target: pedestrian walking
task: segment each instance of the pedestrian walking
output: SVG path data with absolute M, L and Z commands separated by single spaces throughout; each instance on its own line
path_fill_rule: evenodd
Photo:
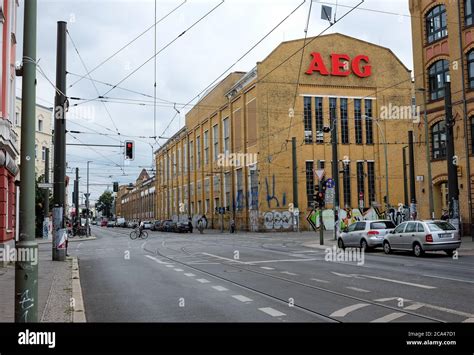
M 192 232 L 193 234 L 193 226 L 191 217 L 189 217 L 188 220 L 188 226 L 191 234 Z

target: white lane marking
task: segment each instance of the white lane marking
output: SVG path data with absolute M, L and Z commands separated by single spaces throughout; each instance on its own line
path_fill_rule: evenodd
M 371 323 L 387 323 L 394 320 L 406 315 L 406 313 L 395 312 L 382 317 L 371 321 Z
M 148 255 L 145 256 L 150 259 L 155 261 L 156 262 L 160 264 L 168 265 L 170 263 L 162 261 L 152 256 Z
M 174 266 L 175 265 L 167 264 L 168 265 L 164 265 L 169 268 L 173 268 Z
M 461 282 L 467 283 L 471 283 L 474 284 L 474 281 L 465 280 L 461 279 L 451 278 L 438 276 L 430 275 L 422 275 L 428 277 L 442 279 Z
M 318 260 L 320 261 L 324 259 L 322 258 L 308 258 L 304 259 L 290 259 L 272 260 L 254 261 L 248 262 L 243 263 L 251 265 L 254 264 L 266 263 L 285 262 L 299 262 L 314 261 Z
M 261 267 L 261 269 L 270 270 L 274 270 L 274 268 L 268 267 Z
M 352 276 L 350 275 L 340 273 L 334 272 L 330 272 L 333 274 L 341 277 L 352 278 Z
M 200 265 L 219 265 L 219 263 L 215 262 L 201 262 L 198 261 L 194 262 L 190 262 L 187 264 Z
M 312 278 L 311 280 L 322 283 L 329 283 L 329 281 L 318 279 Z
M 369 306 L 369 304 L 365 303 L 360 303 L 345 307 L 336 311 L 331 314 L 330 313 L 330 317 L 344 317 L 348 314 L 359 309 Z
M 249 298 L 242 295 L 233 295 L 232 297 L 240 301 L 245 303 L 246 302 L 252 302 L 253 300 Z
M 404 308 L 406 310 L 416 310 L 422 308 L 424 305 L 420 303 L 415 303 L 411 305 Z
M 286 271 L 283 271 L 280 273 L 294 276 L 297 276 L 297 274 Z
M 432 286 L 425 285 L 413 283 L 402 281 L 384 278 L 375 276 L 363 275 L 361 275 L 368 278 L 380 280 L 390 282 L 407 285 L 410 286 L 422 288 L 427 289 L 436 289 L 436 287 Z
M 299 253 L 297 254 L 306 253 L 319 253 L 319 251 L 312 250 L 308 251 L 305 250 L 301 251 L 295 251 L 292 253 Z
M 474 314 L 472 314 L 465 312 L 447 308 L 438 306 L 410 300 L 406 299 L 405 300 L 405 301 L 410 302 L 414 302 L 414 305 L 419 305 L 424 307 L 433 309 L 441 311 L 448 313 L 457 315 L 469 318 L 474 318 Z M 374 300 L 376 301 L 383 302 L 398 299 L 401 297 L 394 297 L 392 298 L 387 298 Z
M 396 300 L 400 297 L 390 297 L 388 298 L 383 298 L 373 300 L 376 302 L 385 302 L 393 300 Z
M 174 270 L 178 272 L 182 272 L 183 270 L 184 269 L 175 268 Z
M 203 283 L 208 283 L 211 282 L 205 279 L 197 279 L 198 282 Z
M 259 310 L 267 314 L 268 314 L 273 317 L 285 316 L 287 314 L 285 314 L 270 307 L 267 307 L 263 308 L 259 308 Z
M 238 263 L 242 264 L 246 264 L 247 263 L 238 260 L 227 258 L 212 254 L 208 253 L 202 253 L 200 254 L 205 255 L 220 259 L 224 260 Z
M 469 318 L 465 320 L 461 323 L 474 323 L 474 318 Z
M 370 291 L 359 288 L 353 287 L 347 287 L 345 288 L 349 289 L 359 292 L 365 293 L 369 293 Z
M 212 288 L 216 290 L 221 292 L 224 291 L 228 291 L 228 289 L 222 286 L 212 286 Z
M 195 275 L 196 274 L 188 273 L 183 274 L 188 277 L 194 277 Z

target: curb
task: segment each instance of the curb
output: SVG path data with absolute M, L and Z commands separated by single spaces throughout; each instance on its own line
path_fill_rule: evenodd
M 92 236 L 88 238 L 68 238 L 68 242 L 81 242 L 85 241 L 96 240 L 97 238 L 93 236 Z M 37 242 L 38 245 L 43 244 L 51 244 L 52 242 L 52 240 L 51 239 L 45 240 L 39 239 Z
M 75 323 L 83 323 L 87 322 L 86 320 L 84 302 L 83 304 L 82 290 L 80 280 L 78 261 L 77 257 L 73 257 L 72 262 L 72 298 L 74 301 L 73 305 L 73 309 L 72 322 Z

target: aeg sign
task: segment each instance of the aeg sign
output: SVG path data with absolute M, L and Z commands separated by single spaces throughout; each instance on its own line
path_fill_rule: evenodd
M 329 71 L 322 58 L 320 53 L 313 52 L 311 54 L 313 58 L 309 67 L 305 74 L 311 75 L 315 72 L 319 72 L 322 76 L 334 76 L 347 77 L 352 73 L 361 78 L 365 78 L 371 76 L 372 72 L 372 67 L 369 62 L 369 57 L 364 55 L 359 55 L 352 59 L 346 54 L 331 54 L 331 71 Z

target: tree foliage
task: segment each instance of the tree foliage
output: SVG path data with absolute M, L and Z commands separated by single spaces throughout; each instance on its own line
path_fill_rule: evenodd
M 114 199 L 113 194 L 111 191 L 105 191 L 99 198 L 96 204 L 96 209 L 97 211 L 102 213 L 102 215 L 108 218 L 112 217 L 111 216 L 112 208 Z

